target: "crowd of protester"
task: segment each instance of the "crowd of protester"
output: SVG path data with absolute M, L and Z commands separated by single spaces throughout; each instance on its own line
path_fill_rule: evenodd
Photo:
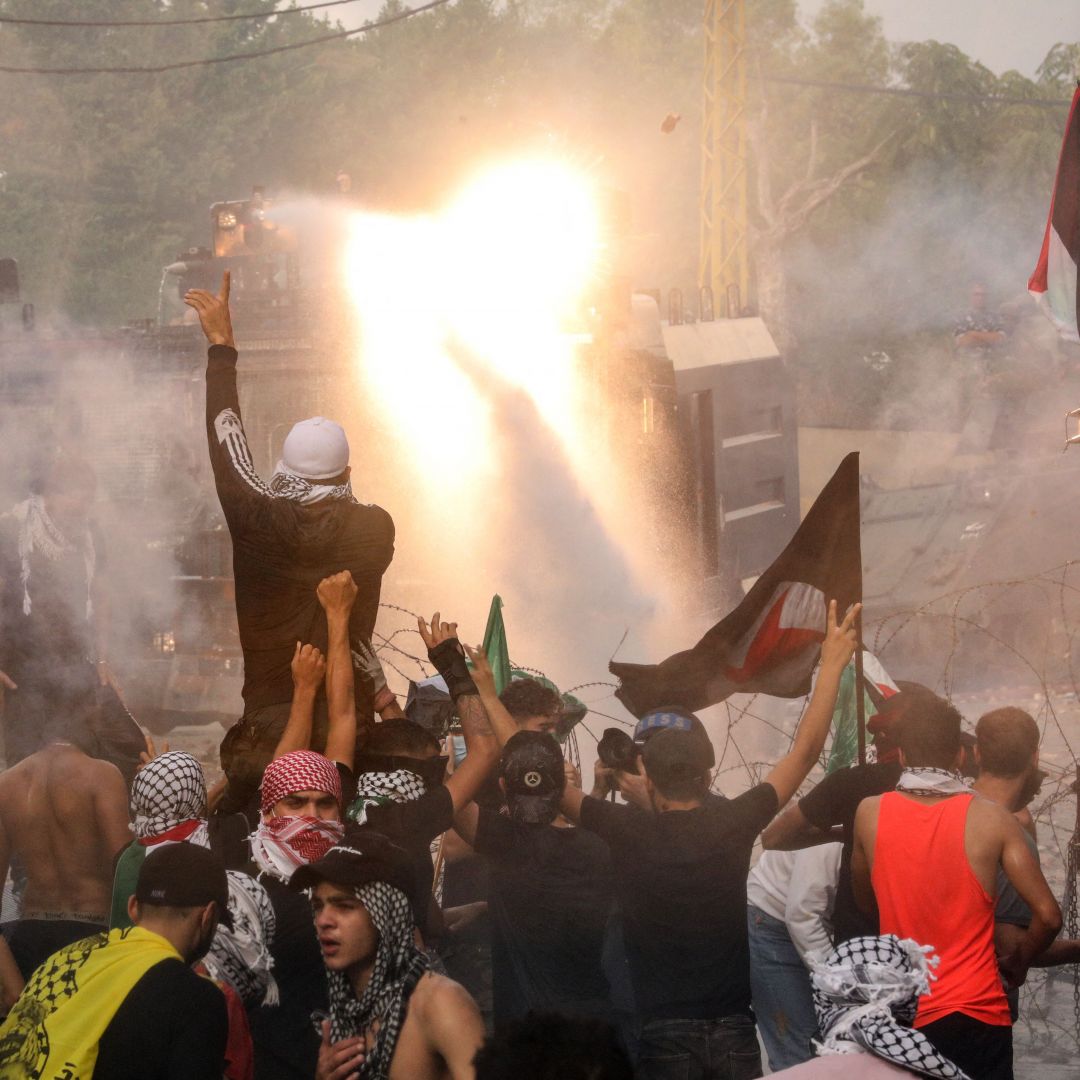
M 1039 788 L 1039 730 L 1027 713 L 1003 708 L 981 717 L 969 748 L 955 707 L 923 686 L 905 683 L 872 720 L 875 762 L 835 771 L 793 804 L 826 745 L 842 674 L 855 652 L 857 606 L 845 614 L 828 605 L 815 688 L 788 750 L 752 788 L 732 799 L 713 793 L 714 750 L 701 720 L 675 703 L 641 716 L 617 768 L 598 759 L 588 794 L 559 742 L 561 697 L 528 677 L 498 691 L 489 660 L 438 613 L 417 627 L 450 696 L 465 753 L 404 714 L 369 644 L 395 531 L 389 515 L 352 497 L 345 433 L 320 417 L 294 426 L 269 484 L 255 473 L 240 414 L 226 280 L 220 294 L 189 293 L 208 338 L 207 429 L 215 480 L 234 546 L 237 615 L 245 659 L 244 714 L 221 743 L 223 781 L 210 788 L 195 756 L 147 744 L 140 768 L 124 772 L 131 752 L 89 666 L 94 635 L 53 655 L 50 666 L 29 664 L 20 619 L 44 633 L 31 596 L 90 596 L 97 543 L 85 527 L 76 541 L 64 509 L 69 477 L 61 468 L 20 515 L 3 582 L 4 637 L 0 677 L 18 708 L 4 710 L 7 768 L 0 777 L 0 871 L 8 882 L 0 957 L 0 1077 L 279 1080 L 367 1078 L 749 1078 L 763 1075 L 762 1043 L 772 1072 L 793 1077 L 1011 1077 L 1016 991 L 1031 966 L 1078 962 L 1080 942 L 1058 940 L 1061 912 L 1041 872 L 1028 805 Z M 48 687 L 75 669 L 77 689 Z M 92 621 L 89 598 L 76 619 Z

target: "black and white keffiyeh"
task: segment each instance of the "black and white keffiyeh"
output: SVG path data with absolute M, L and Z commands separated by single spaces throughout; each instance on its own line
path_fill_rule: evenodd
M 89 622 L 93 613 L 92 595 L 96 564 L 96 553 L 92 531 L 88 525 L 81 531 L 81 535 L 74 541 L 65 536 L 52 520 L 46 510 L 42 495 L 34 495 L 14 506 L 10 512 L 18 527 L 18 552 L 20 560 L 20 578 L 23 589 L 23 615 L 28 616 L 33 612 L 30 586 L 32 557 L 38 555 L 53 563 L 74 552 L 80 553 L 84 562 L 87 582 L 86 617 Z
M 426 788 L 423 780 L 413 772 L 402 768 L 391 772 L 365 772 L 358 775 L 356 797 L 346 812 L 347 821 L 362 825 L 366 823 L 368 808 L 391 803 L 403 804 L 417 800 L 425 793 Z
M 973 790 L 968 779 L 957 772 L 939 768 L 927 766 L 923 767 L 905 767 L 896 786 L 896 790 L 907 794 L 945 797 L 958 794 L 971 794 Z
M 359 1071 L 364 1080 L 383 1080 L 387 1077 L 404 1020 L 409 997 L 419 980 L 430 969 L 430 961 L 415 945 L 412 910 L 408 898 L 398 889 L 384 882 L 376 882 L 355 889 L 356 895 L 370 916 L 379 938 L 372 974 L 361 998 L 356 998 L 347 975 L 343 972 L 327 971 L 332 1042 L 369 1032 L 377 1020 L 379 1026 Z
M 273 962 L 270 949 L 276 930 L 276 921 L 272 905 L 266 890 L 258 881 L 238 871 L 228 870 L 227 874 L 229 894 L 228 903 L 233 923 L 232 929 L 219 924 L 204 963 L 213 979 L 230 983 L 246 1007 L 280 1004 L 278 987 L 272 972 Z
M 823 1040 L 815 1045 L 820 1056 L 868 1052 L 891 1063 L 921 1075 L 949 1080 L 968 1080 L 966 1074 L 939 1053 L 922 1032 L 912 1028 L 920 995 L 929 992 L 930 966 L 936 966 L 938 957 L 928 958 L 933 948 L 891 935 L 856 937 L 840 944 L 826 958 L 808 958 L 816 1012 Z
M 279 460 L 271 477 L 269 487 L 272 494 L 276 497 L 289 499 L 307 505 L 326 500 L 336 500 L 357 503 L 352 491 L 351 482 L 347 479 L 343 484 L 333 485 L 324 484 L 300 476 L 288 469 L 283 462 Z
M 192 755 L 182 751 L 170 751 L 153 759 L 137 773 L 132 785 L 130 803 L 133 820 L 133 830 L 139 839 L 153 838 L 193 819 L 206 818 L 207 791 L 204 773 L 201 764 Z

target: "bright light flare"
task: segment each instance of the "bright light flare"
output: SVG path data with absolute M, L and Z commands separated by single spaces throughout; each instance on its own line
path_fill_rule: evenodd
M 359 315 L 364 377 L 385 408 L 410 415 L 410 427 L 423 430 L 453 422 L 455 446 L 439 448 L 441 470 L 482 453 L 491 440 L 486 405 L 451 354 L 455 346 L 464 346 L 479 363 L 531 395 L 544 417 L 565 436 L 574 407 L 573 341 L 569 333 L 585 291 L 598 269 L 601 241 L 596 191 L 587 178 L 565 164 L 541 158 L 501 164 L 479 173 L 437 216 L 406 218 L 362 213 L 354 216 L 346 258 L 346 277 Z M 416 461 L 421 469 L 435 462 Z
M 587 179 L 560 162 L 529 160 L 502 165 L 485 172 L 469 184 L 443 215 L 441 222 L 449 265 L 447 280 L 448 321 L 463 342 L 507 378 L 534 391 L 552 376 L 551 366 L 566 350 L 566 332 L 578 311 L 583 292 L 596 273 L 600 243 L 596 197 Z

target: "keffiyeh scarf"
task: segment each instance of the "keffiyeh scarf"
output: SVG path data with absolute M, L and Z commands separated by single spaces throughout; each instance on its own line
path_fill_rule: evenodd
M 260 807 L 262 813 L 268 814 L 277 802 L 289 795 L 306 791 L 318 791 L 333 794 L 340 804 L 342 795 L 340 775 L 336 765 L 321 754 L 307 750 L 297 750 L 285 754 L 269 763 L 264 771 L 260 787 L 261 796 Z
M 272 973 L 273 961 L 269 950 L 276 931 L 276 921 L 272 905 L 264 886 L 245 874 L 230 869 L 227 873 L 229 891 L 228 904 L 233 922 L 232 930 L 220 923 L 204 963 L 212 978 L 229 983 L 246 1006 L 275 1005 L 280 1003 L 279 989 Z
M 356 798 L 348 808 L 346 814 L 346 819 L 360 825 L 366 824 L 368 808 L 390 803 L 403 804 L 417 800 L 426 792 L 424 781 L 413 772 L 403 769 L 390 772 L 364 772 L 358 777 Z
M 287 883 L 297 869 L 318 859 L 343 838 L 345 829 L 341 822 L 303 816 L 299 817 L 274 817 L 262 822 L 250 838 L 252 858 L 261 871 Z
M 42 495 L 35 495 L 13 507 L 11 513 L 18 526 L 18 552 L 20 560 L 20 577 L 23 588 L 23 614 L 28 617 L 33 609 L 30 591 L 31 557 L 36 554 L 53 563 L 75 551 L 81 552 L 85 566 L 87 582 L 86 617 L 89 622 L 93 614 L 92 595 L 96 563 L 96 553 L 92 534 L 88 525 L 77 543 L 72 543 L 60 531 L 47 513 Z
M 338 500 L 356 503 L 349 479 L 338 485 L 330 485 L 310 480 L 290 471 L 283 462 L 279 460 L 271 477 L 269 486 L 273 495 L 307 505 L 326 500 Z
M 130 804 L 135 835 L 142 841 L 157 838 L 195 819 L 202 820 L 206 815 L 207 793 L 205 778 L 201 764 L 190 754 L 180 751 L 171 751 L 153 759 L 137 773 L 132 785 Z M 191 835 L 177 836 L 168 839 L 191 840 Z
M 383 1080 L 387 1077 L 405 1015 L 409 997 L 422 976 L 430 969 L 429 959 L 415 946 L 412 910 L 405 893 L 384 882 L 377 882 L 356 888 L 356 895 L 367 911 L 378 933 L 379 940 L 371 978 L 360 1000 L 355 997 L 350 981 L 344 972 L 327 971 L 328 978 L 332 1042 L 368 1032 L 377 1020 L 380 1026 L 358 1072 L 365 1080 Z
M 939 958 L 926 959 L 932 948 L 886 934 L 880 937 L 857 937 L 838 945 L 825 960 L 809 958 L 814 1002 L 823 1039 L 815 1045 L 820 1056 L 867 1052 L 917 1074 L 949 1080 L 967 1080 L 966 1074 L 939 1053 L 922 1032 L 912 1028 L 920 996 L 929 991 L 930 968 Z
M 909 794 L 929 796 L 948 796 L 958 794 L 971 794 L 973 790 L 969 781 L 957 772 L 933 767 L 907 767 L 902 774 L 895 790 Z
M 88 1077 L 94 1074 L 101 1036 L 133 988 L 152 967 L 168 959 L 181 960 L 180 954 L 167 939 L 138 926 L 89 936 L 56 952 L 36 969 L 16 1003 L 0 1027 L 0 1061 L 5 1078 Z

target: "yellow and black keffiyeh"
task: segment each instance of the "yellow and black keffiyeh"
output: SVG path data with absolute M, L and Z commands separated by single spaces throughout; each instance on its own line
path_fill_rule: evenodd
M 55 952 L 36 970 L 0 1030 L 0 1077 L 4 1080 L 49 1080 L 61 1076 L 68 1080 L 88 1080 L 93 1076 L 100 1038 L 127 995 L 148 970 L 164 960 L 181 956 L 165 938 L 137 926 L 93 935 Z

